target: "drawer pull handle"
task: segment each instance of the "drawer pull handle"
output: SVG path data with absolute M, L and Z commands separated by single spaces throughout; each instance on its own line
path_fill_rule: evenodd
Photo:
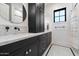
M 29 49 L 29 53 L 30 52 L 33 50 Z
M 28 51 L 26 51 L 26 54 L 28 54 Z

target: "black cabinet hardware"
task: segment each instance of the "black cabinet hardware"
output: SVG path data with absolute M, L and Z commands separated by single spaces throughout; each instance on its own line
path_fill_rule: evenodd
M 7 31 L 8 33 L 9 27 L 10 26 L 6 26 L 5 28 Z

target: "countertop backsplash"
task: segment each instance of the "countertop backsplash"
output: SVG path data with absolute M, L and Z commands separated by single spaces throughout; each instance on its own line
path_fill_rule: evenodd
M 28 31 L 26 26 L 18 26 L 6 25 L 0 25 L 0 36 L 3 36 L 15 34 L 26 33 L 28 32 L 26 31 Z

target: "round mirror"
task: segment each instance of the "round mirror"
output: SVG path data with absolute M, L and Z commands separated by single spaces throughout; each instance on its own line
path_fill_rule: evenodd
M 20 3 L 11 3 L 10 10 L 10 18 L 11 16 L 10 21 L 13 23 L 20 23 L 24 22 L 27 16 L 26 8 L 25 8 L 24 4 Z
M 23 22 L 26 18 L 27 13 L 25 8 L 23 4 Z

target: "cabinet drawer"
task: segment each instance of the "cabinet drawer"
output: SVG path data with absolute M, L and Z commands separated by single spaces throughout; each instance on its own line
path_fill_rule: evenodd
M 9 55 L 15 51 L 16 50 L 20 48 L 20 46 L 21 48 L 23 44 L 21 44 L 25 42 L 16 42 L 14 43 L 8 44 L 0 47 L 0 55 Z
M 35 42 L 27 48 L 25 54 L 27 56 L 37 56 L 38 54 L 38 43 Z
M 2 46 L 0 46 L 0 56 L 11 55 L 13 53 L 15 53 L 13 52 L 25 46 L 27 46 L 33 42 L 35 42 L 37 40 L 36 37 L 32 37 L 34 38 L 30 38 L 26 39 L 16 42 Z
M 38 54 L 38 42 L 36 41 L 37 42 L 32 42 L 34 43 L 27 45 L 29 46 L 24 46 L 24 47 L 17 50 L 13 53 L 10 55 L 15 56 L 37 56 Z
M 39 36 L 39 55 L 42 55 L 49 45 L 51 41 L 51 32 L 44 34 Z

